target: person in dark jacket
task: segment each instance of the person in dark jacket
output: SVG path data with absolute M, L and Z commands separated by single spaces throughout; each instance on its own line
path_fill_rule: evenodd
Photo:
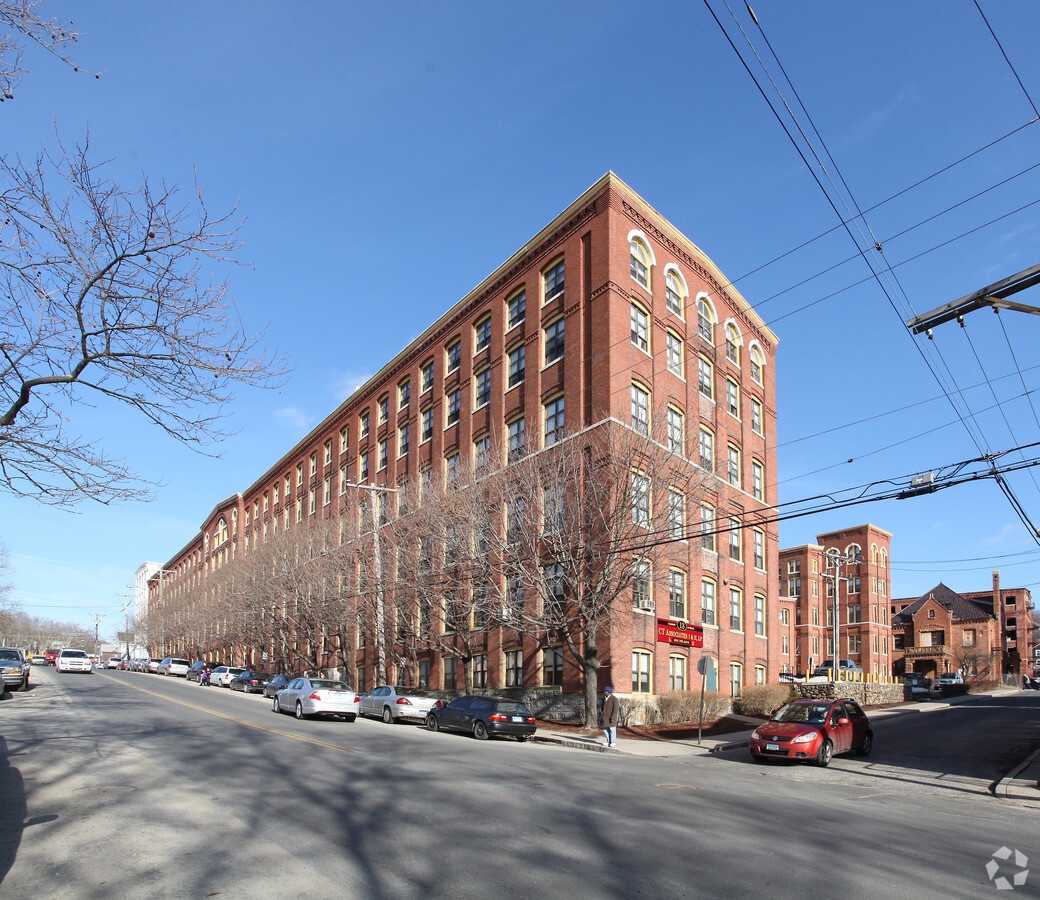
M 616 732 L 619 719 L 619 701 L 613 692 L 612 687 L 608 685 L 604 689 L 604 699 L 600 723 L 606 736 L 608 748 L 615 748 L 617 744 Z

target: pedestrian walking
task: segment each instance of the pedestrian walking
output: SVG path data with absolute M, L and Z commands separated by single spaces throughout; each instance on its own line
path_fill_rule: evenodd
M 606 736 L 608 748 L 615 748 L 617 744 L 617 737 L 616 733 L 619 719 L 619 701 L 613 692 L 612 687 L 608 685 L 604 689 L 604 699 L 600 722 Z

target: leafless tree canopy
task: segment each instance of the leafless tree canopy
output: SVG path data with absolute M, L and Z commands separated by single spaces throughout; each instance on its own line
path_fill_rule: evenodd
M 27 70 L 23 65 L 21 52 L 23 44 L 27 42 L 32 46 L 52 55 L 74 70 L 80 71 L 68 53 L 78 38 L 72 22 L 64 23 L 58 19 L 45 19 L 36 11 L 40 0 L 0 0 L 0 25 L 12 30 L 0 36 L 0 102 L 13 99 L 16 87 Z
M 71 432 L 66 422 L 82 404 L 102 406 L 111 402 L 128 405 L 178 440 L 199 447 L 224 436 L 219 423 L 236 385 L 264 386 L 285 370 L 258 350 L 258 337 L 243 333 L 227 282 L 209 282 L 206 265 L 228 261 L 237 247 L 230 215 L 211 216 L 197 187 L 189 201 L 164 184 L 125 189 L 104 177 L 103 165 L 90 162 L 86 146 L 68 152 L 60 143 L 56 156 L 45 152 L 31 162 L 0 158 L 0 430 L 0 488 L 61 506 L 86 497 L 101 501 L 142 495 L 144 487 L 122 464 Z

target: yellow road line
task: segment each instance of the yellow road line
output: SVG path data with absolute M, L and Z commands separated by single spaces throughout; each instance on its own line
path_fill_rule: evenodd
M 96 672 L 102 677 L 121 685 L 194 710 L 238 723 L 253 728 L 292 739 L 345 753 L 349 752 L 360 753 L 357 749 L 335 745 L 330 743 L 286 732 L 242 719 L 238 717 L 224 714 L 164 695 L 120 680 L 101 672 Z

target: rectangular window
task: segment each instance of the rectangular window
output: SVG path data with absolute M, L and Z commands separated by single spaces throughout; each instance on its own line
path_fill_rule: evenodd
M 741 487 L 740 455 L 740 451 L 730 444 L 727 449 L 727 477 L 730 484 L 739 488 Z
M 698 387 L 701 394 L 709 399 L 713 399 L 713 372 L 711 363 L 702 357 L 698 357 Z
M 714 436 L 711 431 L 701 427 L 699 438 L 699 450 L 700 464 L 702 468 L 709 472 L 714 472 Z
M 491 371 L 488 367 L 476 375 L 475 408 L 479 408 L 488 404 L 490 400 L 491 390 Z
M 754 433 L 759 435 L 763 435 L 763 419 L 762 406 L 761 402 L 754 398 L 751 398 L 751 426 Z
M 349 426 L 345 425 L 340 429 L 339 436 L 339 452 L 341 456 L 347 453 L 348 448 Z
M 331 504 L 332 494 L 332 481 L 331 476 L 327 476 L 324 481 L 323 501 L 323 505 L 327 506 Z
M 673 656 L 669 658 L 669 691 L 682 691 L 686 690 L 686 658 L 678 656 Z
M 313 451 L 310 455 L 309 460 L 310 465 L 309 470 L 310 477 L 313 478 L 316 476 L 317 470 L 317 453 Z
M 650 589 L 651 584 L 650 573 L 650 563 L 644 560 L 638 560 L 633 563 L 632 586 L 633 609 L 649 609 L 651 600 Z
M 632 472 L 630 478 L 632 522 L 636 525 L 649 528 L 650 520 L 650 486 L 649 479 L 641 473 Z
M 564 398 L 562 395 L 545 403 L 545 447 L 550 446 L 561 440 L 564 434 Z
M 486 653 L 474 657 L 472 661 L 472 678 L 473 682 L 471 687 L 475 689 L 486 689 L 488 686 L 488 661 Z
M 764 472 L 762 464 L 756 461 L 752 461 L 752 494 L 754 498 L 760 501 L 764 501 Z
M 508 424 L 509 456 L 509 461 L 513 462 L 523 457 L 526 451 L 525 432 L 525 418 L 520 418 Z
M 755 568 L 761 570 L 765 570 L 765 539 L 764 532 L 756 529 L 753 533 L 754 563 Z
M 562 536 L 564 529 L 565 499 L 563 486 L 560 484 L 548 483 L 543 490 L 543 532 L 557 537 Z
M 460 368 L 461 360 L 461 341 L 457 340 L 448 346 L 447 351 L 447 366 L 446 370 L 449 375 Z
M 510 329 L 514 327 L 524 320 L 526 303 L 526 292 L 522 290 L 510 298 L 507 304 L 507 328 Z
M 404 456 L 409 452 L 410 446 L 410 423 L 406 422 L 399 428 L 398 456 Z
M 308 509 L 308 514 L 312 515 L 316 513 L 317 509 L 317 488 L 312 486 L 308 492 L 308 500 L 309 504 Z
M 428 441 L 432 438 L 433 430 L 433 410 L 431 406 L 422 411 L 421 416 L 421 442 L 424 443 Z
M 295 507 L 296 513 L 296 521 L 301 522 L 304 515 L 304 498 L 301 496 L 296 499 Z M 286 525 L 288 525 L 288 510 L 286 510 L 285 521 Z M 277 521 L 275 524 L 277 530 Z
M 630 316 L 631 328 L 631 342 L 638 348 L 645 352 L 649 352 L 649 317 L 645 310 L 632 303 Z
M 740 562 L 742 557 L 741 547 L 742 543 L 741 538 L 741 522 L 737 519 L 731 518 L 729 521 L 729 536 L 728 540 L 729 550 L 729 559 Z
M 861 635 L 857 634 L 850 634 L 847 636 L 848 646 L 848 652 L 851 654 L 859 654 L 861 651 Z
M 506 686 L 509 687 L 522 686 L 523 682 L 523 662 L 521 650 L 511 650 L 505 652 L 505 664 Z
M 737 663 L 731 663 L 730 668 L 730 695 L 735 698 L 740 696 L 742 685 L 742 666 Z
M 683 374 L 683 346 L 681 338 L 669 331 L 666 336 L 666 364 L 669 371 L 680 378 Z
M 564 356 L 564 333 L 565 329 L 564 318 L 556 320 L 545 328 L 545 365 L 549 365 Z
M 367 410 L 360 414 L 359 436 L 360 438 L 364 438 L 368 436 L 370 423 L 370 415 Z
M 636 384 L 631 385 L 631 427 L 642 435 L 649 435 L 649 416 L 650 396 L 648 392 Z
M 367 482 L 369 475 L 369 458 L 370 454 L 367 450 L 360 453 L 360 480 L 363 482 Z
M 710 506 L 706 505 L 702 505 L 700 509 L 701 517 L 701 541 L 702 549 L 715 552 L 715 534 L 714 509 Z
M 543 650 L 542 679 L 542 684 L 546 686 L 563 686 L 563 653 L 559 647 L 548 647 Z
M 474 457 L 478 471 L 485 471 L 490 467 L 491 457 L 491 441 L 489 436 L 485 435 L 475 440 L 474 445 Z
M 652 659 L 651 654 L 645 651 L 632 651 L 632 692 L 637 693 L 650 693 L 652 682 L 651 675 Z
M 508 385 L 510 389 L 523 381 L 525 376 L 525 358 L 526 350 L 525 345 L 522 344 L 509 352 L 508 357 L 509 364 Z
M 685 540 L 685 495 L 680 491 L 673 488 L 669 490 L 668 505 L 668 516 L 669 538 L 673 540 Z
M 672 618 L 681 619 L 686 619 L 685 573 L 671 569 L 669 573 L 669 614 Z
M 458 422 L 460 417 L 461 401 L 461 389 L 457 388 L 448 395 L 448 399 L 446 411 L 447 415 L 446 420 L 448 427 Z
M 565 274 L 564 261 L 562 259 L 544 273 L 544 286 L 543 303 L 547 303 L 564 293 L 564 278 Z
M 458 660 L 454 657 L 445 657 L 443 661 L 444 681 L 444 690 L 455 690 L 457 685 Z
M 739 632 L 743 630 L 743 619 L 742 592 L 736 588 L 730 588 L 730 630 Z
M 348 481 L 347 470 L 347 464 L 345 463 L 340 466 L 339 473 L 339 493 L 342 494 L 346 491 Z
M 330 439 L 324 442 L 324 465 L 329 465 L 332 460 L 332 440 Z
M 380 424 L 384 424 L 388 421 L 389 411 L 389 395 L 385 395 L 378 400 L 378 415 Z
M 399 409 L 404 409 L 408 407 L 410 403 L 411 393 L 410 380 L 405 380 L 399 384 L 398 390 L 399 398 Z
M 278 505 L 280 501 L 280 488 L 277 482 L 273 487 L 273 504 Z
M 702 624 L 715 625 L 716 586 L 714 582 L 704 578 L 702 582 L 701 594 L 702 604 Z
M 432 389 L 434 381 L 434 364 L 433 360 L 428 360 L 422 367 L 421 371 L 422 379 L 422 393 Z
M 378 445 L 378 457 L 379 469 L 381 470 L 386 468 L 388 461 L 388 438 L 384 438 L 380 439 Z
M 490 346 L 491 338 L 491 317 L 489 315 L 480 320 L 475 327 L 475 352 L 478 352 Z
M 679 455 L 684 455 L 685 448 L 684 443 L 684 428 L 683 415 L 679 410 L 669 407 L 667 412 L 668 434 L 668 446 L 670 451 Z
M 450 486 L 456 484 L 458 480 L 460 467 L 460 454 L 456 452 L 450 455 L 446 459 L 446 483 Z
M 736 418 L 740 418 L 739 388 L 736 383 L 731 380 L 727 379 L 726 384 L 726 395 L 727 411 Z
M 269 502 L 269 494 L 265 490 L 263 497 L 263 510 L 266 515 L 269 510 L 270 503 Z
M 765 596 L 756 594 L 754 598 L 755 636 L 765 636 Z

